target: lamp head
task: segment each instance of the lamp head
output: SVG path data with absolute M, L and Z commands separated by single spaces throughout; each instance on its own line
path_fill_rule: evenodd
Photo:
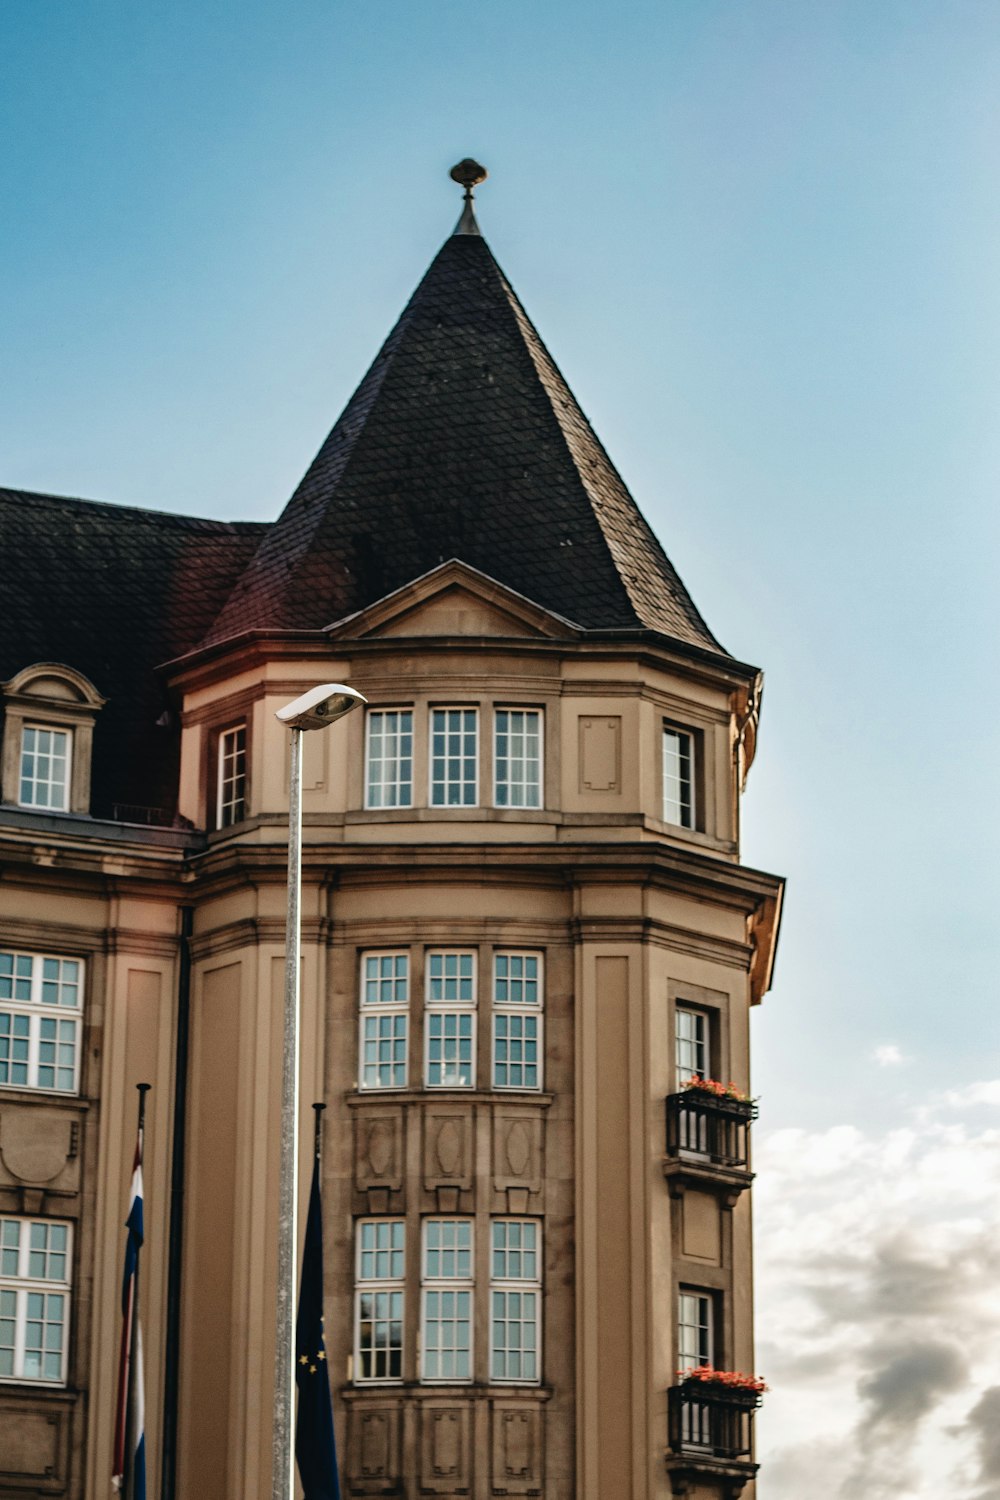
M 321 729 L 347 714 L 356 706 L 367 702 L 363 695 L 347 685 L 339 684 L 324 684 L 312 689 L 276 712 L 276 717 L 289 727 L 305 730 Z

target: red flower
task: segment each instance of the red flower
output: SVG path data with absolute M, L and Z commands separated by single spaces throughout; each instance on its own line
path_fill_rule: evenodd
M 710 1094 L 716 1097 L 725 1098 L 739 1102 L 748 1103 L 752 1102 L 751 1096 L 741 1091 L 733 1081 L 724 1084 L 719 1081 L 710 1078 L 693 1075 L 682 1086 L 684 1090 L 695 1090 Z
M 757 1376 L 741 1372 L 716 1369 L 710 1365 L 703 1365 L 676 1372 L 678 1380 L 683 1383 L 697 1383 L 753 1392 L 760 1395 L 769 1389 L 763 1379 Z

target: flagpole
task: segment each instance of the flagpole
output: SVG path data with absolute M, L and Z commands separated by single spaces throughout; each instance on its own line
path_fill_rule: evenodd
M 140 1293 L 141 1255 L 137 1254 L 135 1271 L 130 1342 L 129 1397 L 126 1428 L 126 1500 L 135 1500 L 135 1464 L 133 1448 L 135 1439 L 134 1374 L 136 1360 L 141 1358 L 141 1336 L 139 1307 Z M 144 1139 L 146 1104 L 146 1097 L 152 1086 L 148 1083 L 138 1083 L 136 1087 L 139 1094 L 137 1134 L 139 1160 L 141 1167 L 144 1157 Z
M 137 1354 L 139 1334 L 139 1280 L 140 1258 L 137 1250 L 129 1291 L 129 1303 L 122 1329 L 122 1343 L 119 1372 L 119 1425 L 115 1440 L 116 1454 L 116 1469 L 120 1463 L 121 1492 L 127 1500 L 134 1500 L 134 1463 L 133 1446 L 134 1430 L 133 1367 Z M 139 1094 L 136 1145 L 131 1183 L 135 1181 L 135 1171 L 141 1169 L 144 1152 L 144 1135 L 146 1096 L 153 1085 L 139 1082 L 136 1087 Z

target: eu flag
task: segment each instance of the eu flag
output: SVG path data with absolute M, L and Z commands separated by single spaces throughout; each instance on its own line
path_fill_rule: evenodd
M 318 1152 L 315 1158 L 306 1228 L 299 1304 L 296 1329 L 296 1377 L 298 1389 L 298 1407 L 296 1427 L 296 1457 L 306 1500 L 342 1500 L 338 1475 L 330 1389 L 323 1329 L 323 1252 L 322 1219 L 319 1176 L 320 1162 Z

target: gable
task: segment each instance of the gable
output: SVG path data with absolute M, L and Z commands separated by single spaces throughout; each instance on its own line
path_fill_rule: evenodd
M 577 634 L 579 627 L 454 558 L 365 609 L 328 627 L 327 633 L 333 637 L 373 638 L 394 637 L 436 637 L 563 638 Z
M 484 636 L 503 637 L 540 636 L 542 632 L 487 600 L 460 587 L 450 587 L 432 599 L 425 601 L 397 616 L 369 633 L 374 636 L 424 637 L 429 636 Z

